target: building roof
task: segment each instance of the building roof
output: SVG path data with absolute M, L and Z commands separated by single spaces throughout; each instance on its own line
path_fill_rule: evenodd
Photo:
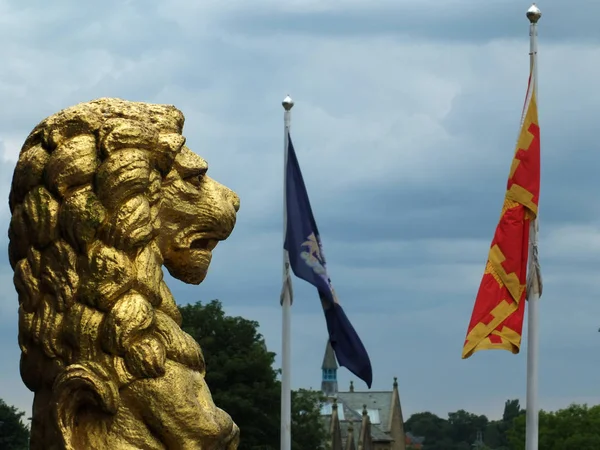
M 347 441 L 350 424 L 352 423 L 354 428 L 355 438 L 357 438 L 361 428 L 363 407 L 357 408 L 347 404 L 343 400 L 338 397 L 337 401 L 338 409 L 337 411 L 340 424 L 340 429 L 343 443 Z M 373 422 L 372 417 L 377 417 L 378 411 L 370 411 L 367 407 L 367 412 L 371 422 L 371 437 L 374 442 L 390 442 L 393 440 L 382 429 L 379 423 Z M 329 427 L 333 410 L 332 403 L 325 403 L 321 409 L 321 414 Z M 390 413 L 386 413 L 388 417 Z
M 367 392 L 337 392 L 338 403 L 344 404 L 344 410 L 347 408 L 357 412 L 361 421 L 362 415 L 363 405 L 366 405 L 368 415 L 372 424 L 384 432 L 390 432 L 390 416 L 392 408 L 393 391 L 384 391 L 374 392 L 371 391 Z
M 371 423 L 371 434 L 373 442 L 390 442 L 393 440 L 379 428 Z M 340 422 L 340 427 L 342 436 L 342 440 L 345 442 L 348 436 L 348 430 L 350 423 L 349 421 Z M 356 440 L 358 434 L 356 433 L 360 432 L 361 422 L 353 422 L 354 431 Z
M 337 369 L 338 367 L 337 361 L 332 347 L 329 340 L 328 339 L 326 347 L 323 361 L 322 365 L 322 369 Z

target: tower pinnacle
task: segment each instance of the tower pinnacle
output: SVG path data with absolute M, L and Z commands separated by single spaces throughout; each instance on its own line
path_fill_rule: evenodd
M 334 352 L 328 339 L 322 365 L 322 383 L 321 388 L 323 393 L 327 396 L 334 396 L 338 393 L 337 374 L 338 366 Z

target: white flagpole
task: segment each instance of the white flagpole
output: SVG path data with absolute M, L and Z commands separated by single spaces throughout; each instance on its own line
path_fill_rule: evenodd
M 281 433 L 280 450 L 291 450 L 291 309 L 292 299 L 289 257 L 288 253 L 284 248 L 283 253 L 283 285 L 281 297 L 282 313 L 282 370 L 281 393 Z M 287 221 L 286 188 L 286 178 L 288 153 L 289 133 L 291 118 L 291 110 L 294 105 L 293 100 L 287 95 L 282 103 L 284 110 L 284 197 L 283 205 L 284 207 L 283 238 L 285 241 Z
M 526 405 L 526 450 L 538 450 L 539 430 L 538 380 L 538 353 L 539 345 L 538 326 L 539 302 L 541 282 L 538 278 L 537 268 L 530 265 L 530 269 L 537 271 L 528 275 L 534 277 L 533 283 L 529 283 L 528 302 L 528 335 L 527 358 L 527 382 Z M 533 88 L 537 100 L 537 89 L 538 85 L 537 74 L 537 23 L 541 17 L 541 11 L 534 3 L 528 10 L 526 15 L 530 22 L 530 63 Z M 537 218 L 531 223 L 530 236 L 530 253 L 529 258 L 537 258 Z

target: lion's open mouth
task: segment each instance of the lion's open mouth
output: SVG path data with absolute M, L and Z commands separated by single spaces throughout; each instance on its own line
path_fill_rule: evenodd
M 215 239 L 207 239 L 203 238 L 201 239 L 197 239 L 191 242 L 190 249 L 202 250 L 211 251 L 216 247 L 219 241 Z

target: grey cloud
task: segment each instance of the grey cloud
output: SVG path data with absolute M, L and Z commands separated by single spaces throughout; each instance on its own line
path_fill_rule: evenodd
M 83 47 L 90 49 L 112 46 L 116 55 L 139 55 L 150 50 L 157 51 L 176 42 L 176 23 L 155 13 L 160 3 L 152 0 L 143 2 L 135 1 L 122 2 L 109 0 L 98 3 L 78 3 L 66 0 L 53 1 L 51 10 L 46 9 L 44 1 L 29 1 L 26 6 L 21 2 L 8 2 L 14 6 L 7 13 L 13 17 L 18 25 L 9 29 L 19 41 L 36 41 L 36 49 L 65 52 L 78 51 Z
M 528 39 L 528 22 L 525 16 L 527 5 L 520 0 L 488 1 L 485 6 L 468 1 L 429 4 L 425 5 L 420 2 L 399 2 L 395 4 L 385 3 L 379 7 L 369 2 L 364 2 L 364 8 L 354 8 L 301 12 L 297 11 L 271 10 L 264 8 L 250 8 L 230 18 L 226 23 L 232 30 L 253 35 L 297 34 L 352 37 L 361 36 L 388 35 L 397 36 L 402 39 L 424 39 L 447 43 L 468 41 L 485 42 L 497 39 Z M 558 0 L 547 0 L 540 5 L 543 15 L 540 25 L 544 38 L 553 41 L 577 41 L 598 42 L 600 35 L 594 23 L 600 11 L 598 4 L 593 0 L 582 0 L 574 7 L 571 3 Z
M 437 185 L 419 186 L 403 185 L 401 180 L 380 185 L 361 186 L 333 194 L 321 193 L 328 188 L 314 183 L 310 192 L 314 213 L 325 243 L 334 240 L 348 243 L 433 238 L 458 238 L 491 239 L 498 220 L 503 200 L 510 161 L 509 151 L 504 163 L 494 171 L 487 171 L 470 176 L 465 174 L 464 180 Z M 563 222 L 595 220 L 598 211 L 588 205 L 593 204 L 595 168 L 599 158 L 591 153 L 586 153 L 583 165 L 581 160 L 561 161 L 562 165 L 545 165 L 541 205 L 542 229 L 555 226 Z M 251 222 L 243 232 L 251 234 L 256 230 L 278 231 L 280 225 L 271 215 Z

